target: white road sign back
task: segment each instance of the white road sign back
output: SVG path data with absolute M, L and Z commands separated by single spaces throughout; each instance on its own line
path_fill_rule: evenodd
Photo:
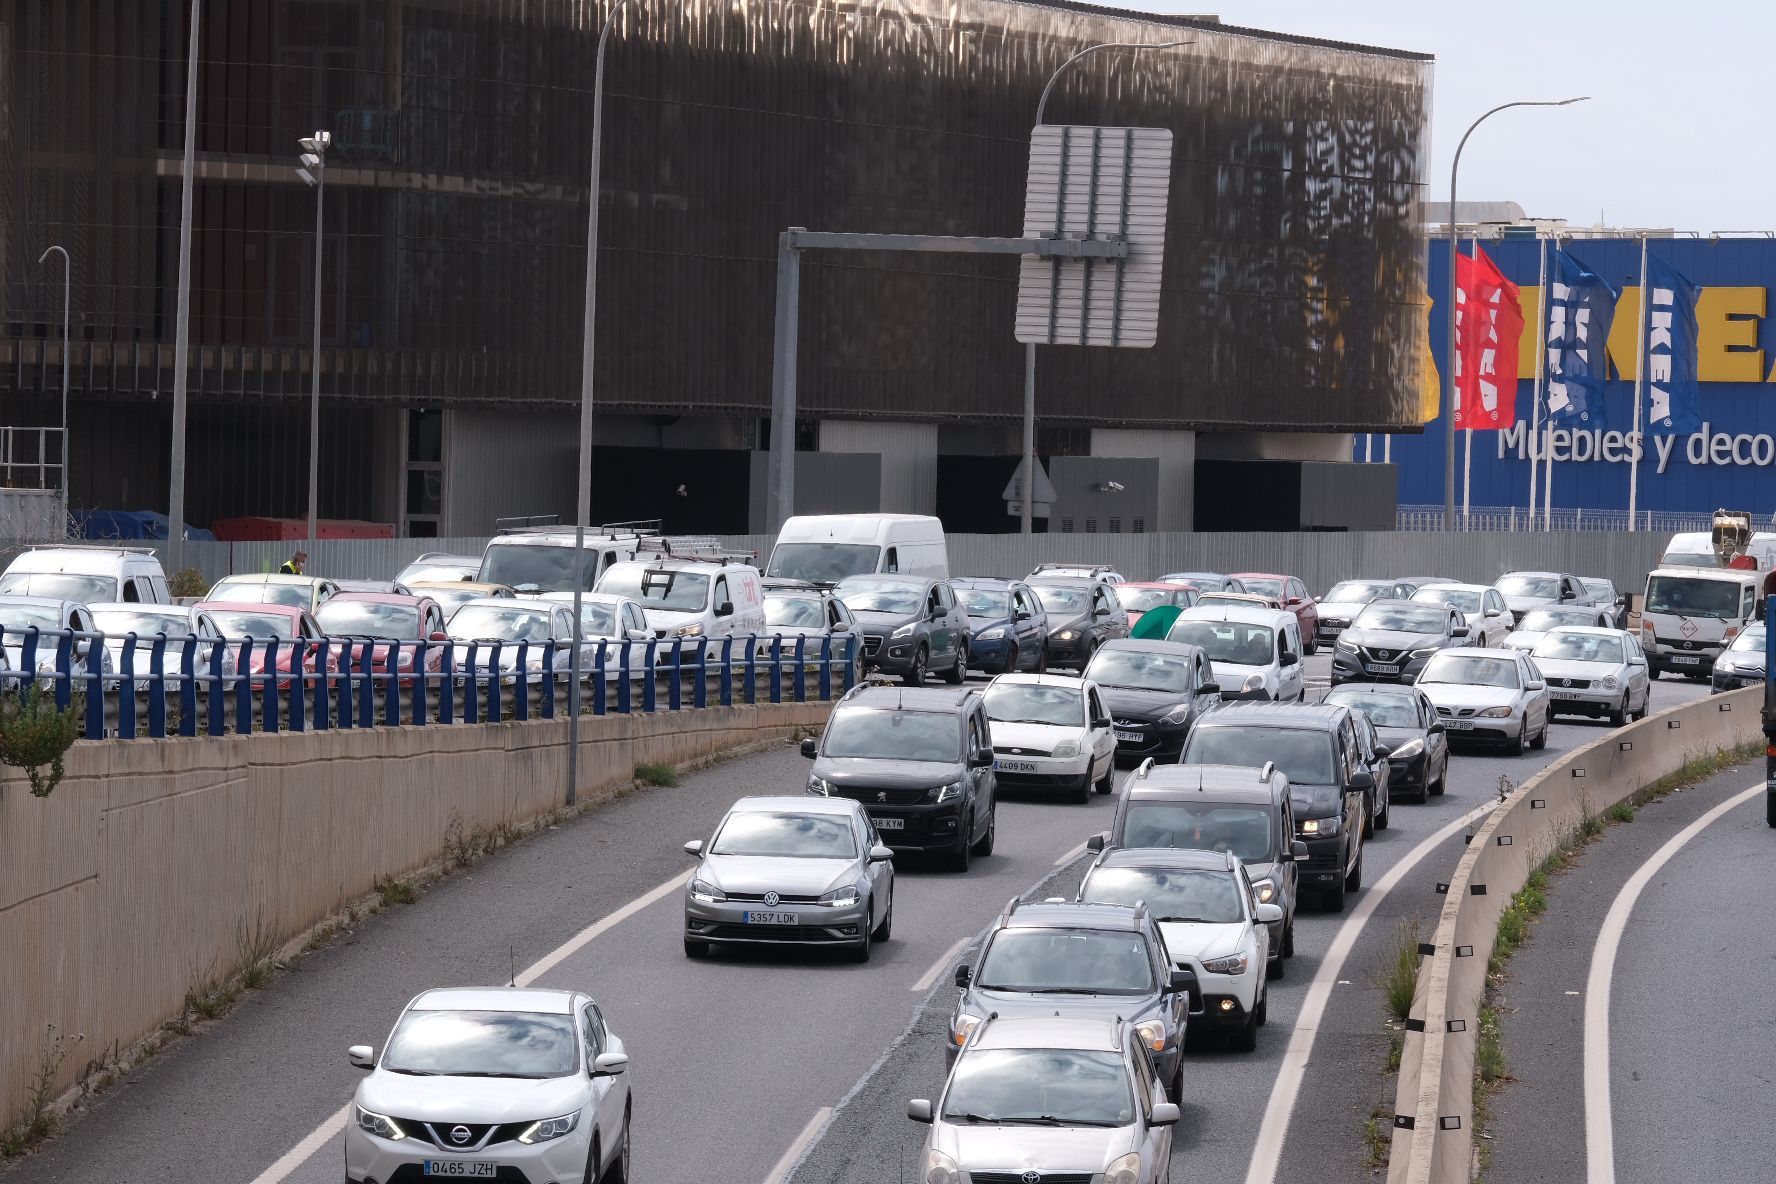
M 1148 348 L 1156 342 L 1172 144 L 1172 132 L 1162 128 L 1127 128 L 1044 124 L 1033 130 L 1026 195 L 1025 237 L 1123 239 L 1131 245 L 1127 260 L 1022 258 L 1015 338 L 1024 343 Z

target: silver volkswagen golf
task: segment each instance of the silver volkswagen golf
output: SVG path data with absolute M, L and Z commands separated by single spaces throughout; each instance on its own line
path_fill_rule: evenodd
M 889 939 L 892 923 L 894 878 L 891 850 L 882 844 L 861 804 L 848 799 L 788 796 L 742 798 L 729 809 L 710 839 L 686 842 L 684 850 L 701 861 L 685 892 L 684 947 L 688 957 L 703 957 L 714 944 L 818 945 L 848 947 L 856 961 L 868 961 L 874 941 Z

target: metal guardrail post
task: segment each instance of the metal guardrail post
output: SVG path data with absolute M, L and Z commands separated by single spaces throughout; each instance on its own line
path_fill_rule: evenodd
M 504 684 L 505 678 L 501 661 L 503 642 L 496 641 L 492 644 L 489 662 L 488 691 L 486 696 L 487 712 L 485 722 L 493 723 L 502 721 L 504 717 Z
M 361 647 L 358 665 L 359 680 L 357 686 L 358 700 L 357 727 L 367 728 L 375 726 L 373 667 L 373 647 L 367 643 Z
M 415 673 L 415 681 L 411 707 L 413 724 L 417 726 L 425 726 L 428 722 L 428 690 L 431 673 L 430 669 L 429 640 L 422 637 L 416 644 L 413 666 Z
M 631 710 L 631 688 L 630 679 L 632 642 L 624 641 L 618 663 L 617 712 L 627 715 Z M 601 678 L 600 686 L 604 685 Z
M 806 702 L 806 666 L 805 661 L 806 635 L 797 635 L 795 649 L 794 698 L 797 703 Z
M 312 689 L 312 712 L 315 729 L 323 731 L 330 728 L 329 712 L 332 698 L 331 685 L 334 666 L 330 641 L 323 637 L 318 641 L 315 660 L 316 677 Z
M 607 714 L 607 685 L 606 674 L 608 666 L 608 643 L 601 639 L 595 652 L 594 675 L 594 683 L 592 688 L 593 712 L 597 717 Z M 626 684 L 626 671 L 623 676 Z
M 149 684 L 148 719 L 149 734 L 151 738 L 161 739 L 166 737 L 166 693 L 165 656 L 167 635 L 163 632 L 156 634 L 151 646 L 150 661 L 153 678 Z
M 668 690 L 668 706 L 671 711 L 676 712 L 682 709 L 682 678 L 683 670 L 682 655 L 683 637 L 675 637 L 673 641 L 672 662 L 672 680 Z
M 455 674 L 454 645 L 446 643 L 441 652 L 439 689 L 438 722 L 447 725 L 455 723 Z
M 135 682 L 135 652 L 137 640 L 136 634 L 132 631 L 125 634 L 120 657 L 119 707 L 117 732 L 120 739 L 136 739 Z M 102 647 L 103 643 L 93 643 Z
M 521 722 L 529 719 L 530 684 L 528 663 L 529 657 L 529 641 L 520 641 L 516 663 L 514 690 L 514 717 Z M 545 647 L 545 654 L 554 648 L 552 640 Z
M 312 676 L 312 656 L 314 651 L 307 639 L 298 637 L 292 640 L 291 667 L 291 678 L 288 713 L 289 729 L 299 733 L 308 731 L 307 722 L 307 706 L 310 694 L 309 684 Z
M 644 656 L 646 678 L 643 684 L 642 699 L 642 712 L 649 714 L 655 713 L 657 707 L 658 648 L 656 639 L 650 639 L 645 643 Z
M 698 642 L 697 679 L 693 695 L 693 705 L 697 710 L 707 707 L 708 661 L 708 639 L 700 638 Z
M 261 729 L 269 733 L 276 733 L 279 729 L 281 682 L 278 660 L 280 643 L 278 638 L 268 639 L 264 667 L 265 680 L 261 697 Z M 295 652 L 292 643 L 292 680 L 296 669 Z
M 467 668 L 463 676 L 465 689 L 464 700 L 463 722 L 471 724 L 481 722 L 477 653 L 478 645 L 471 641 L 467 657 Z
M 723 639 L 723 646 L 719 674 L 719 702 L 724 708 L 733 704 L 732 654 L 734 637 L 730 636 Z M 756 646 L 756 637 L 748 635 L 746 645 L 750 649 Z
M 384 666 L 385 697 L 384 725 L 388 727 L 398 727 L 402 725 L 401 710 L 401 687 L 402 677 L 400 673 L 401 642 L 397 639 L 391 641 L 387 650 Z
M 771 643 L 769 681 L 769 701 L 774 704 L 782 703 L 782 638 L 780 634 L 773 636 Z
M 830 701 L 832 697 L 832 634 L 822 635 L 821 644 L 819 689 L 820 697 L 823 701 Z
M 254 639 L 249 637 L 243 640 L 238 666 L 238 676 L 235 686 L 235 731 L 243 736 L 252 732 L 252 686 L 251 661 Z

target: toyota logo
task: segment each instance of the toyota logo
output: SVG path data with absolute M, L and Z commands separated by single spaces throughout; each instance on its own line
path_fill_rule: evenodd
M 775 908 L 780 903 L 781 897 L 776 891 L 767 891 L 763 897 L 763 902 L 767 908 Z
M 450 1134 L 452 1141 L 458 1144 L 465 1144 L 470 1141 L 472 1133 L 466 1126 L 458 1125 L 451 1129 Z
M 1039 1184 L 1042 1178 L 1040 1172 L 1032 1170 L 1023 1172 L 1020 1178 L 1023 1184 Z

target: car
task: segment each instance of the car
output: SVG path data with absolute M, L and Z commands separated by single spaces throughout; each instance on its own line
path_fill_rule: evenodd
M 862 638 L 864 670 L 900 676 L 907 686 L 922 686 L 929 671 L 942 671 L 947 682 L 958 685 L 965 681 L 968 661 L 969 620 L 949 583 L 942 579 L 909 575 L 867 574 L 846 577 L 833 590 L 852 613 Z
M 1486 648 L 1503 644 L 1504 639 L 1515 625 L 1502 594 L 1492 586 L 1469 584 L 1432 584 L 1417 587 L 1410 599 L 1417 602 L 1447 605 L 1461 612 L 1470 630 L 1469 645 L 1478 648 Z
M 89 607 L 78 601 L 48 597 L 5 594 L 0 596 L 0 620 L 7 671 L 24 671 L 33 666 L 38 673 L 40 685 L 49 685 L 59 670 L 60 630 L 89 635 L 85 640 L 76 635 L 70 642 L 69 661 L 72 676 L 77 679 L 96 671 L 107 676 L 114 672 L 109 648 L 90 637 L 100 632 Z M 27 633 L 32 627 L 39 631 L 30 663 L 24 662 Z
M 1713 665 L 1711 676 L 1711 693 L 1719 693 L 1753 685 L 1762 685 L 1766 680 L 1766 626 L 1762 623 L 1753 623 L 1740 632 Z
M 1088 665 L 1097 648 L 1108 640 L 1129 636 L 1127 614 L 1121 609 L 1112 584 L 1096 578 L 1075 578 L 1044 575 L 1028 582 L 1046 612 L 1049 635 L 1047 644 L 1050 665 L 1082 670 Z
M 658 524 L 650 522 L 623 522 L 586 528 L 581 539 L 579 530 L 554 526 L 530 526 L 505 529 L 487 541 L 473 582 L 500 585 L 524 592 L 572 591 L 577 582 L 583 591 L 593 591 L 601 573 L 614 563 L 635 559 L 643 537 L 653 537 Z
M 1628 596 L 1619 593 L 1610 579 L 1597 577 L 1579 577 L 1579 582 L 1590 596 L 1592 604 L 1610 612 L 1611 620 L 1601 627 L 1627 628 L 1629 605 Z
M 864 513 L 860 514 L 798 515 L 784 519 L 764 571 L 765 576 L 806 580 L 829 588 L 850 576 L 873 573 L 947 580 L 949 573 L 946 539 L 942 522 L 934 516 L 897 513 Z
M 1462 581 L 1446 577 L 1424 576 L 1402 576 L 1396 578 L 1398 583 L 1408 589 L 1407 598 L 1411 598 L 1412 593 L 1431 585 L 1461 584 Z
M 263 693 L 269 677 L 275 679 L 277 691 L 287 691 L 295 680 L 320 670 L 318 643 L 325 635 L 313 614 L 304 608 L 285 604 L 205 600 L 195 606 L 209 616 L 226 645 L 223 670 L 226 675 L 246 675 L 253 693 Z M 343 654 L 336 649 L 328 658 L 327 671 L 343 670 Z M 299 672 L 296 641 L 303 642 Z M 270 656 L 273 642 L 277 648 L 274 660 Z
M 504 683 L 513 683 L 521 663 L 532 679 L 549 671 L 557 683 L 571 680 L 574 629 L 571 603 L 527 597 L 472 600 L 459 607 L 449 618 L 445 631 L 450 643 L 438 645 L 428 653 L 428 669 L 443 671 L 447 660 L 459 686 L 463 684 L 472 665 L 478 676 L 492 673 L 496 665 Z M 582 638 L 580 666 L 589 675 L 596 670 L 598 640 Z M 608 652 L 606 679 L 614 663 L 620 670 L 621 652 Z M 631 671 L 646 662 L 638 648 L 629 659 Z
M 1021 581 L 968 577 L 949 580 L 968 618 L 970 665 L 992 675 L 1026 669 L 1043 674 L 1048 667 L 1048 624 L 1046 611 L 1033 589 Z
M 355 670 L 365 669 L 366 663 L 375 674 L 404 673 L 403 685 L 410 685 L 418 641 L 446 641 L 444 608 L 433 599 L 421 596 L 342 591 L 325 602 L 313 615 L 325 637 L 343 642 L 339 658 Z
M 1087 838 L 1090 852 L 1127 848 L 1158 848 L 1230 852 L 1245 864 L 1258 904 L 1277 904 L 1282 915 L 1269 924 L 1269 974 L 1282 978 L 1285 960 L 1294 955 L 1293 928 L 1300 888 L 1300 871 L 1310 858 L 1307 846 L 1297 838 L 1293 800 L 1287 776 L 1268 761 L 1263 767 L 1159 764 L 1148 759 L 1124 785 L 1110 829 Z
M 1273 764 L 1288 780 L 1297 838 L 1307 845 L 1308 859 L 1298 867 L 1301 890 L 1318 892 L 1323 906 L 1334 913 L 1344 910 L 1347 895 L 1362 886 L 1364 842 L 1374 831 L 1372 804 L 1378 789 L 1376 762 L 1385 770 L 1386 751 L 1361 748 L 1356 713 L 1347 707 L 1237 704 L 1219 710 L 1196 727 L 1180 759 L 1184 765 Z
M 1103 645 L 1081 676 L 1096 686 L 1112 718 L 1118 758 L 1175 759 L 1196 720 L 1220 705 L 1220 688 L 1209 659 L 1202 648 L 1182 642 L 1117 639 Z
M 1142 902 L 1157 922 L 1172 964 L 1193 978 L 1191 1022 L 1226 1031 L 1239 1051 L 1255 1051 L 1258 1030 L 1267 1020 L 1269 967 L 1281 965 L 1270 949 L 1271 926 L 1282 923 L 1283 912 L 1276 903 L 1259 903 L 1244 864 L 1233 853 L 1180 849 L 1120 848 L 1100 854 L 1084 877 L 1078 893 L 1079 900 L 1097 904 Z M 1181 1099 L 1181 1090 L 1173 1090 L 1173 1100 Z
M 742 797 L 731 806 L 708 839 L 687 842 L 683 849 L 699 863 L 685 890 L 683 943 L 686 957 L 703 958 L 713 946 L 744 945 L 832 946 L 846 949 L 857 962 L 868 962 L 875 942 L 892 937 L 894 874 L 891 850 L 883 844 L 868 814 L 856 800 L 802 796 Z
M 46 544 L 29 546 L 12 559 L 0 577 L 0 594 L 85 603 L 170 603 L 172 599 L 160 560 L 153 548 L 83 544 Z
M 1360 579 L 1342 581 L 1332 586 L 1318 602 L 1317 640 L 1322 643 L 1333 643 L 1364 607 L 1375 599 L 1410 599 L 1415 586 L 1400 581 Z
M 139 676 L 153 671 L 153 648 L 158 636 L 165 635 L 166 643 L 162 652 L 161 669 L 170 682 L 178 679 L 187 638 L 197 637 L 201 643 L 213 643 L 221 636 L 216 624 L 207 612 L 183 605 L 120 602 L 110 604 L 100 603 L 89 606 L 95 629 L 105 635 L 105 647 L 109 651 L 110 669 L 120 674 L 124 671 L 123 653 L 126 636 L 134 632 L 137 640 L 131 659 L 134 674 Z M 209 669 L 209 645 L 199 644 L 194 650 L 194 667 L 200 671 Z M 147 682 L 137 679 L 137 689 L 145 688 Z
M 1154 580 L 1153 582 L 1125 582 L 1117 585 L 1114 590 L 1118 602 L 1126 612 L 1131 630 L 1149 610 L 1166 604 L 1181 609 L 1193 607 L 1200 593 L 1191 586 Z
M 1026 578 L 1026 582 L 1042 579 L 1061 579 L 1066 578 L 1089 579 L 1100 579 L 1108 583 L 1117 584 L 1125 582 L 1126 578 L 1110 564 L 1058 563 L 1039 563 Z
M 1740 569 L 1687 567 L 1656 570 L 1648 574 L 1640 619 L 1641 638 L 1649 663 L 1649 676 L 1655 679 L 1667 672 L 1699 680 L 1708 678 L 1714 661 L 1746 626 L 1764 619 L 1762 584 L 1768 573 Z
M 1461 613 L 1450 606 L 1393 599 L 1373 601 L 1362 609 L 1335 644 L 1330 679 L 1333 686 L 1349 681 L 1396 681 L 1410 683 L 1433 654 L 1447 647 L 1464 645 L 1470 632 Z
M 820 738 L 803 738 L 799 751 L 814 762 L 807 783 L 808 793 L 863 802 L 884 843 L 896 852 L 929 853 L 945 857 L 953 870 L 967 871 L 972 855 L 991 855 L 995 845 L 997 785 L 989 725 L 979 688 L 911 690 L 859 683 L 835 704 Z
M 1002 788 L 1057 789 L 1081 804 L 1089 803 L 1092 792 L 1107 794 L 1113 790 L 1116 747 L 1110 715 L 1095 684 L 1079 677 L 1044 674 L 1009 674 L 996 677 L 984 692 L 983 701 L 989 723 L 996 782 Z
M 1572 626 L 1614 628 L 1614 615 L 1610 610 L 1591 606 L 1546 606 L 1529 611 L 1504 641 L 1505 647 L 1531 652 L 1544 635 L 1553 629 Z
M 1647 714 L 1651 695 L 1647 661 L 1636 636 L 1620 629 L 1592 627 L 1562 627 L 1545 634 L 1532 652 L 1533 661 L 1546 680 L 1550 717 L 1563 714 L 1603 718 L 1618 726 Z
M 1196 571 L 1167 573 L 1158 577 L 1158 582 L 1187 584 L 1196 587 L 1204 595 L 1214 592 L 1241 592 L 1246 591 L 1239 580 L 1221 573 Z
M 793 657 L 798 644 L 802 645 L 804 658 L 811 661 L 819 658 L 822 645 L 830 642 L 830 654 L 841 657 L 857 632 L 856 620 L 842 600 L 830 592 L 812 584 L 789 587 L 779 582 L 763 589 L 764 628 L 756 649 L 761 657 L 770 657 L 774 647 L 779 647 L 784 657 Z M 857 682 L 861 675 L 861 642 L 856 642 L 859 651 L 851 682 Z
M 594 592 L 581 592 L 581 637 L 618 642 L 644 642 L 655 638 L 655 632 L 648 624 L 644 608 L 640 603 L 626 596 Z M 543 592 L 534 596 L 534 600 L 572 607 L 575 593 L 571 592 Z M 659 646 L 657 652 L 669 655 L 671 646 Z
M 355 592 L 407 596 L 412 595 L 412 591 L 399 581 L 387 581 L 363 579 L 334 579 L 336 593 Z
M 1214 606 L 1252 606 L 1266 608 L 1277 611 L 1283 611 L 1283 603 L 1275 597 L 1252 593 L 1224 591 L 1200 594 L 1196 605 L 1207 607 Z
M 1308 591 L 1304 582 L 1296 576 L 1271 573 L 1235 573 L 1233 578 L 1238 579 L 1246 592 L 1273 597 L 1280 602 L 1282 608 L 1295 614 L 1306 654 L 1311 656 L 1317 652 L 1317 632 L 1318 612 L 1317 603 Z
M 727 557 L 705 559 L 650 554 L 632 561 L 620 561 L 605 568 L 594 590 L 607 595 L 627 597 L 641 604 L 649 626 L 658 639 L 740 637 L 755 637 L 766 632 L 763 596 L 758 569 Z
M 1373 787 L 1367 805 L 1369 823 L 1364 838 L 1372 838 L 1375 831 L 1387 829 L 1391 822 L 1392 771 L 1391 760 L 1391 746 L 1383 743 L 1371 718 L 1365 712 L 1353 712 L 1353 719 L 1358 735 L 1358 752 L 1367 754 Z
M 416 595 L 429 596 L 441 605 L 448 619 L 461 605 L 471 600 L 512 598 L 516 593 L 507 585 L 482 583 L 477 581 L 443 582 L 435 581 L 417 581 L 409 585 L 409 591 Z
M 936 1105 L 927 1099 L 910 1099 L 906 1110 L 910 1119 L 931 1125 L 913 1178 L 928 1184 L 1034 1181 L 1157 1184 L 1169 1175 L 1173 1128 L 1181 1118 L 1178 1105 L 1168 1100 L 1136 1027 L 1125 1020 L 1060 1014 L 1044 1017 L 988 1018 L 978 1025 L 958 1056 Z
M 627 1049 L 593 998 L 578 991 L 526 987 L 458 987 L 423 991 L 404 1007 L 380 1053 L 365 1044 L 348 1049 L 349 1063 L 367 1073 L 354 1094 L 343 1138 L 345 1179 L 352 1182 L 420 1180 L 438 1177 L 541 1181 L 628 1180 L 632 1102 Z
M 1434 706 L 1421 689 L 1408 685 L 1373 683 L 1347 683 L 1331 691 L 1322 702 L 1352 708 L 1366 715 L 1389 750 L 1389 795 L 1415 791 L 1420 803 L 1446 792 L 1449 758 L 1446 730 Z
M 1206 606 L 1201 604 L 1180 614 L 1164 640 L 1184 642 L 1201 648 L 1212 665 L 1222 696 L 1292 703 L 1305 698 L 1305 680 L 1297 618 L 1286 611 L 1249 606 Z
M 1576 577 L 1556 572 L 1530 571 L 1507 572 L 1493 584 L 1504 597 L 1507 607 L 1515 619 L 1521 619 L 1529 610 L 1547 605 L 1563 604 L 1586 605 L 1591 604 L 1591 595 Z
M 299 608 L 312 613 L 340 589 L 334 581 L 315 577 L 274 573 L 233 575 L 225 577 L 212 586 L 205 600 L 235 604 L 265 604 Z
M 405 566 L 395 577 L 395 581 L 410 587 L 415 582 L 440 582 L 449 583 L 474 581 L 481 565 L 481 557 L 473 555 L 458 555 L 441 552 L 426 552 Z
M 1502 744 L 1520 756 L 1528 748 L 1545 748 L 1550 720 L 1550 699 L 1545 680 L 1533 659 L 1520 651 L 1489 651 L 1476 648 L 1458 648 L 1439 651 L 1420 673 L 1415 683 L 1434 704 L 1452 742 L 1459 740 Z
M 955 979 L 960 992 L 946 1032 L 946 1053 L 950 1063 L 985 1017 L 1045 1016 L 1055 1014 L 1058 996 L 1063 995 L 1066 1015 L 1122 1019 L 1135 1027 L 1171 1100 L 1178 1101 L 1182 1090 L 1183 1052 L 1195 996 L 1196 975 L 1175 966 L 1152 909 L 1118 891 L 1125 886 L 1112 874 L 1103 881 L 1104 904 L 1059 900 L 1025 903 L 1014 898 L 994 922 L 973 962 L 957 965 Z

